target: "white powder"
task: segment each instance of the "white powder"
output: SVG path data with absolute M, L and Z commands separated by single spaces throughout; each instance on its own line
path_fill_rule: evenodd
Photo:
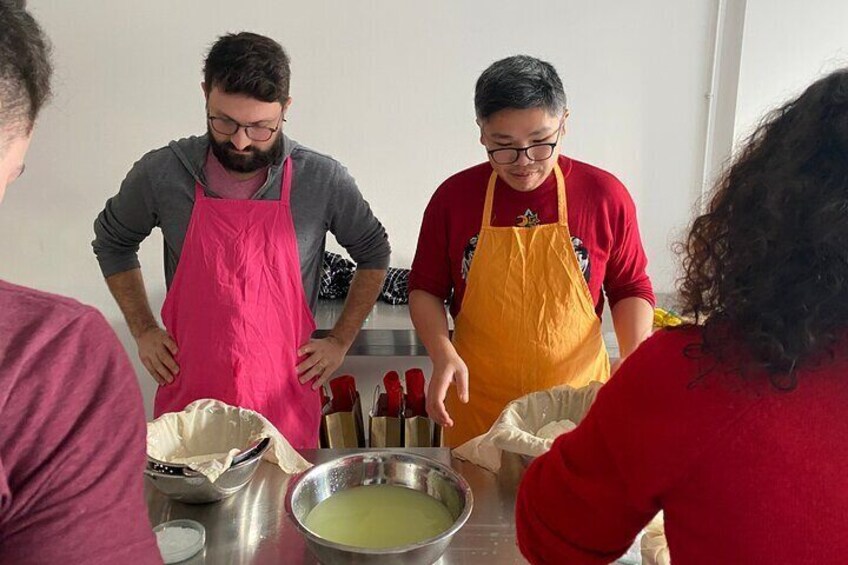
M 163 556 L 167 556 L 176 553 L 181 553 L 186 551 L 186 549 L 198 545 L 201 539 L 201 533 L 192 528 L 176 526 L 178 527 L 168 527 L 156 532 L 157 543 Z

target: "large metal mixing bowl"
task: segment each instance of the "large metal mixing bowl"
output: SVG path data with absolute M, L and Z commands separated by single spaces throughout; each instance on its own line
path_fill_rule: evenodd
M 145 471 L 146 477 L 156 489 L 172 499 L 189 504 L 209 503 L 223 499 L 234 494 L 246 485 L 253 476 L 265 453 L 270 446 L 270 440 L 265 437 L 262 441 L 234 457 L 232 466 L 228 469 L 213 483 L 204 475 L 190 469 L 185 465 L 167 464 L 149 457 Z
M 469 518 L 473 507 L 473 495 L 467 482 L 452 469 L 433 459 L 400 451 L 375 451 L 344 456 L 314 467 L 291 481 L 286 497 L 286 508 L 296 526 L 305 538 L 308 546 L 322 564 L 433 564 L 445 552 L 453 537 Z M 384 484 L 401 486 L 423 492 L 443 503 L 454 519 L 453 525 L 438 536 L 407 546 L 383 549 L 362 548 L 332 542 L 318 536 L 305 526 L 306 517 L 314 507 L 337 492 L 360 486 Z

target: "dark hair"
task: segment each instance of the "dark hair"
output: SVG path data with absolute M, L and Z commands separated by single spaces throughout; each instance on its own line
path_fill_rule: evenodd
M 703 350 L 719 359 L 731 357 L 740 342 L 752 353 L 756 365 L 770 373 L 773 384 L 780 380 L 795 386 L 794 368 L 825 354 L 848 327 L 848 68 L 833 73 L 812 84 L 799 97 L 769 114 L 753 133 L 732 166 L 719 181 L 706 213 L 695 219 L 685 243 L 681 244 L 684 273 L 679 285 L 684 313 L 703 325 Z
M 509 108 L 517 109 L 544 108 L 550 115 L 557 115 L 566 108 L 566 97 L 561 80 L 553 66 L 549 63 L 527 55 L 517 55 L 497 61 L 489 66 L 477 80 L 475 90 L 475 107 L 477 118 L 486 119 L 498 111 Z
M 0 0 L 0 64 L 0 129 L 3 133 L 0 137 L 0 149 L 8 132 L 29 134 L 40 110 L 50 96 L 50 80 L 52 72 L 50 57 L 50 45 L 40 26 L 26 10 L 24 1 Z
M 214 86 L 228 93 L 244 94 L 265 102 L 285 102 L 289 96 L 290 72 L 290 62 L 288 56 L 280 44 L 270 38 L 249 32 L 243 32 L 235 34 L 228 34 L 220 37 L 211 48 L 204 62 L 204 78 L 207 95 Z

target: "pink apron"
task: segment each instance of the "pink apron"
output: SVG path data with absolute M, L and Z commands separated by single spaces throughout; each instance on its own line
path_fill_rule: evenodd
M 317 448 L 321 400 L 310 384 L 300 385 L 296 371 L 297 349 L 308 340 L 315 328 L 315 322 L 306 301 L 302 283 L 296 237 L 290 206 L 292 162 L 285 159 L 280 200 L 236 200 L 208 198 L 199 184 L 195 185 L 195 202 L 177 270 L 162 309 L 162 322 L 179 347 L 176 359 L 180 370 L 173 383 L 159 387 L 156 395 L 154 415 L 181 410 L 192 401 L 202 398 L 214 398 L 233 405 L 257 411 L 269 419 L 295 448 Z

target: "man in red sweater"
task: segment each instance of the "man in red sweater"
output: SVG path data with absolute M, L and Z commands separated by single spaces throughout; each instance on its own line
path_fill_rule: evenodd
M 662 509 L 671 562 L 675 565 L 836 565 L 848 560 L 848 285 L 848 68 L 813 83 L 799 98 L 772 112 L 721 180 L 706 214 L 696 219 L 687 239 L 680 290 L 683 314 L 697 322 L 687 327 L 661 331 L 643 343 L 600 391 L 588 415 L 575 430 L 555 440 L 551 450 L 530 465 L 520 485 L 516 510 L 519 549 L 534 564 L 606 565 L 624 553 L 639 531 Z
M 140 391 L 131 364 L 109 325 L 98 312 L 75 301 L 0 281 L 0 564 L 16 565 L 65 563 L 150 565 L 162 562 L 148 519 L 143 494 L 146 428 Z M 48 43 L 37 23 L 18 1 L 0 0 L 0 200 L 7 186 L 21 174 L 36 115 L 49 95 L 51 69 Z
M 428 391 L 428 413 L 446 427 L 447 442 L 455 446 L 487 430 L 507 403 L 524 394 L 562 384 L 580 385 L 609 378 L 609 366 L 600 331 L 600 318 L 604 305 L 604 292 L 609 300 L 622 357 L 626 357 L 650 333 L 654 299 L 632 200 L 622 183 L 605 171 L 559 154 L 569 116 L 561 80 L 552 65 L 528 56 L 515 56 L 493 63 L 476 82 L 475 104 L 481 139 L 489 161 L 453 175 L 438 188 L 425 212 L 410 280 L 410 310 L 416 328 L 435 366 Z M 444 306 L 447 299 L 457 328 L 451 341 Z M 447 395 L 450 384 L 456 383 L 456 395 Z

